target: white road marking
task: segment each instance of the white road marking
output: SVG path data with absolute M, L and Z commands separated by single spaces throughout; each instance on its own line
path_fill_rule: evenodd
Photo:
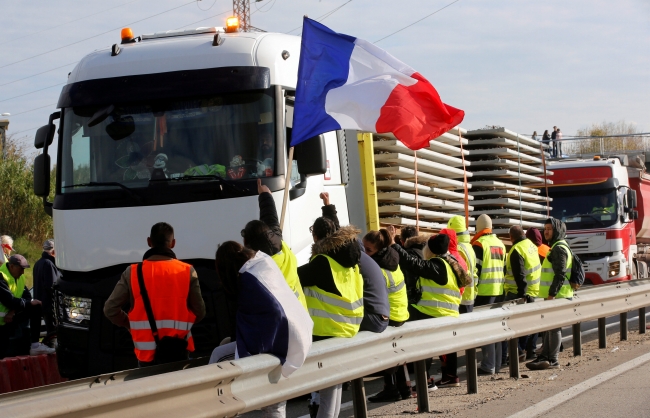
M 589 379 L 564 391 L 553 396 L 511 416 L 508 418 L 533 418 L 549 411 L 554 408 L 596 386 L 643 364 L 650 361 L 650 352 L 613 368 Z

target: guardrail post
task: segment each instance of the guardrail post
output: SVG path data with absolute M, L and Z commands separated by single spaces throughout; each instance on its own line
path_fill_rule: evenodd
M 646 332 L 646 308 L 644 307 L 639 309 L 638 319 L 639 323 L 639 334 L 645 334 Z
M 582 355 L 581 350 L 581 342 L 582 344 L 581 335 L 581 323 L 577 323 L 572 325 L 572 332 L 573 348 L 573 352 L 574 356 L 580 356 Z
M 351 385 L 352 390 L 353 404 L 354 414 L 355 418 L 367 418 L 367 406 L 365 394 L 365 388 L 363 378 L 359 378 L 352 380 Z
M 518 338 L 513 338 L 508 341 L 509 361 L 509 367 L 510 377 L 518 379 L 520 378 L 519 369 L 519 355 L 518 342 Z
M 626 341 L 628 338 L 628 313 L 626 312 L 622 312 L 624 313 L 620 313 L 620 341 Z
M 601 349 L 605 349 L 607 348 L 606 331 L 606 318 L 599 318 L 598 321 L 598 328 L 599 348 Z
M 426 413 L 430 412 L 428 393 L 428 384 L 427 379 L 426 360 L 421 360 L 414 363 L 415 367 L 416 381 L 417 391 L 417 395 L 418 413 Z
M 476 348 L 466 350 L 466 363 L 467 385 L 467 394 L 474 394 L 478 393 L 477 363 L 476 360 Z

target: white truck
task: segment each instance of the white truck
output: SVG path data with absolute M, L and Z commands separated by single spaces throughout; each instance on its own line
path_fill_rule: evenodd
M 258 178 L 271 189 L 280 212 L 285 186 L 285 178 L 301 38 L 282 34 L 230 32 L 221 28 L 202 28 L 194 30 L 172 31 L 134 37 L 124 30 L 122 42 L 86 55 L 71 72 L 48 124 L 38 130 L 34 146 L 44 151 L 34 160 L 34 193 L 43 198 L 46 211 L 53 216 L 58 266 L 64 276 L 55 289 L 55 307 L 58 320 L 58 359 L 62 376 L 84 376 L 136 367 L 129 331 L 115 327 L 103 316 L 103 307 L 125 267 L 142 259 L 151 225 L 163 220 L 175 228 L 176 256 L 197 268 L 208 316 L 192 330 L 197 349 L 195 356 L 207 355 L 231 330 L 227 322 L 228 302 L 218 285 L 213 260 L 218 244 L 227 240 L 241 240 L 240 232 L 247 222 L 258 217 L 257 182 Z M 321 210 L 320 192 L 328 191 L 343 223 L 364 224 L 363 194 L 358 163 L 348 167 L 348 157 L 358 159 L 357 132 L 332 132 L 311 139 L 296 148 L 284 237 L 303 262 L 307 260 L 312 239 L 308 229 Z M 48 149 L 55 137 L 59 147 L 56 157 L 56 186 L 54 202 L 48 202 L 50 162 Z M 58 134 L 53 122 L 59 118 Z

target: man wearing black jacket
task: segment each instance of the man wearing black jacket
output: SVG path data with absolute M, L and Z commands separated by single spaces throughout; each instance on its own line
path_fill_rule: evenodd
M 34 298 L 42 301 L 43 307 L 43 314 L 46 326 L 47 335 L 46 340 L 50 341 L 55 331 L 55 327 L 54 314 L 52 302 L 52 288 L 61 275 L 55 264 L 55 252 L 53 239 L 47 239 L 43 245 L 43 252 L 41 258 L 35 264 L 33 269 L 34 287 Z

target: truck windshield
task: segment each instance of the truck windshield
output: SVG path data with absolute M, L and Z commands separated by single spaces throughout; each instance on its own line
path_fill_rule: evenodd
M 553 190 L 549 190 L 549 195 L 553 198 L 552 204 L 551 216 L 562 220 L 566 225 L 568 230 L 599 228 L 611 226 L 617 222 L 618 214 L 618 208 L 615 189 L 595 190 L 580 190 L 573 188 L 558 188 Z
M 152 103 L 122 104 L 117 103 L 101 107 L 83 107 L 64 110 L 63 135 L 61 157 L 61 193 L 72 193 L 89 189 L 114 188 L 124 185 L 130 189 L 148 187 L 151 180 L 175 179 L 193 177 L 198 181 L 216 176 L 233 181 L 244 179 L 273 176 L 275 171 L 275 127 L 273 89 L 268 90 Z

